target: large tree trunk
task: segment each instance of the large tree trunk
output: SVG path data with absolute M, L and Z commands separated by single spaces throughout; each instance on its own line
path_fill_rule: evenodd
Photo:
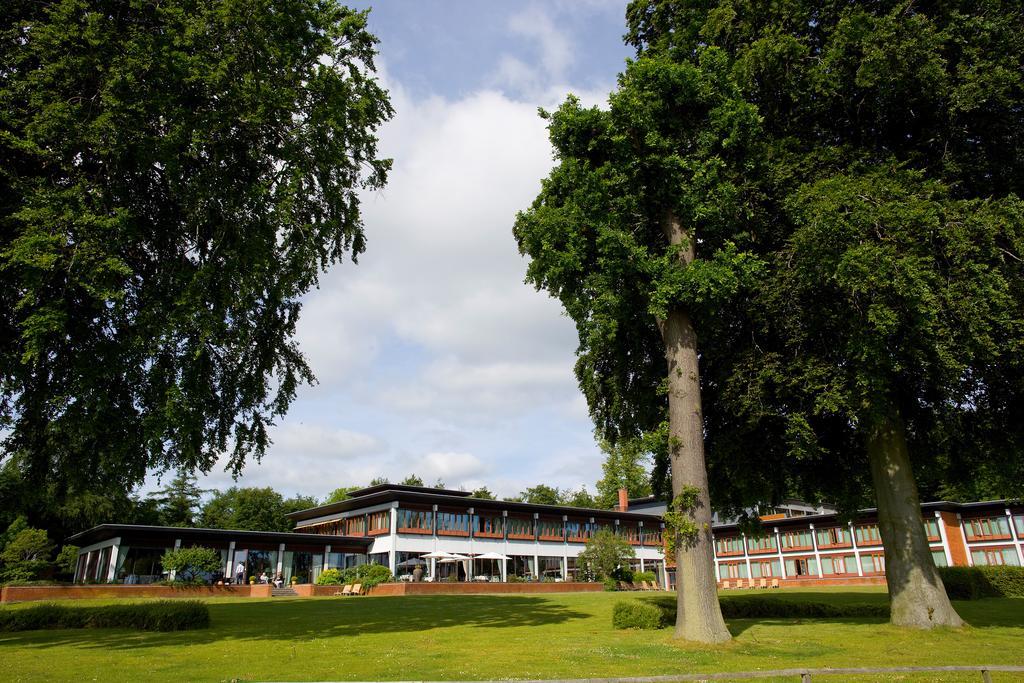
M 911 468 L 904 425 L 898 413 L 894 412 L 876 421 L 869 435 L 868 452 L 878 508 L 879 527 L 885 554 L 885 569 L 890 599 L 892 624 L 920 628 L 932 628 L 938 626 L 962 626 L 963 622 L 951 605 L 933 560 L 923 525 L 917 489 Z
M 695 543 L 681 543 L 676 553 L 677 577 L 677 605 L 676 636 L 688 640 L 710 643 L 726 642 L 732 637 L 725 625 L 718 600 L 711 526 L 712 518 L 704 453 L 703 422 L 700 389 L 696 333 L 690 315 L 684 310 L 677 308 L 669 311 L 665 320 L 660 322 L 668 366 L 669 428 L 669 453 L 672 469 L 673 496 L 679 495 L 685 487 L 697 488 L 698 494 L 692 517 L 699 530 Z M 695 253 L 692 237 L 687 235 L 673 215 L 669 214 L 664 221 L 665 232 L 671 243 L 681 247 L 680 258 L 686 265 L 692 262 Z

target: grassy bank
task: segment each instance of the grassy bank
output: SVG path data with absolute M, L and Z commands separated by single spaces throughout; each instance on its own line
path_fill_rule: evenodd
M 182 633 L 143 633 L 123 630 L 47 631 L 0 634 L 0 655 L 6 680 L 402 680 L 635 676 L 696 672 L 838 666 L 891 666 L 995 663 L 1024 665 L 1024 599 L 989 599 L 955 604 L 971 626 L 961 631 L 918 632 L 892 628 L 883 619 L 729 620 L 734 642 L 716 648 L 673 643 L 670 631 L 614 631 L 611 626 L 611 605 L 622 599 L 648 600 L 647 595 L 598 593 L 506 596 L 424 596 L 272 600 L 232 599 L 210 600 L 211 628 Z M 788 600 L 885 603 L 885 594 L 875 589 L 755 592 Z M 931 675 L 897 679 L 920 681 L 981 680 L 976 673 L 969 677 Z M 993 674 L 996 681 L 1016 680 L 1010 675 Z

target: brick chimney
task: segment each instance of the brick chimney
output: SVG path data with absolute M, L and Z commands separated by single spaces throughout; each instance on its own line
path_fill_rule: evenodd
M 617 511 L 628 511 L 628 492 L 626 488 L 619 488 L 618 491 L 618 502 Z

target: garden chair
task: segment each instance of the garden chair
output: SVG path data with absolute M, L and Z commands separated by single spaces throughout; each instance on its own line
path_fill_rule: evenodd
M 345 596 L 347 596 L 351 594 L 352 590 L 352 585 L 350 584 L 346 584 L 343 588 L 339 594 Z
M 743 579 L 738 579 L 736 583 L 736 587 L 737 589 L 741 589 L 745 587 L 745 584 Z
M 759 583 L 759 588 L 764 589 L 768 588 L 768 586 L 767 579 L 763 578 L 762 578 Z
M 354 584 L 351 591 L 350 595 L 362 595 L 363 591 L 362 588 L 362 584 Z
M 780 583 L 778 579 L 772 579 L 771 586 L 771 588 L 780 588 Z
M 727 590 L 731 589 L 731 584 L 730 580 L 724 580 L 722 584 L 722 589 Z

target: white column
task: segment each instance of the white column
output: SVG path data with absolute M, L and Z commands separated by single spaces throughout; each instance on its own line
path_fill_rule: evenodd
M 395 502 L 390 509 L 390 548 L 388 552 L 388 556 L 389 568 L 393 575 L 397 574 L 396 559 L 397 531 L 397 502 Z
M 780 562 L 781 579 L 786 579 L 787 577 L 785 561 L 782 551 L 781 540 L 780 534 L 777 527 L 775 527 L 774 531 L 776 542 L 778 558 Z
M 224 578 L 226 584 L 233 579 L 234 557 L 235 553 L 236 543 L 235 541 L 230 541 L 227 556 Z
M 1005 511 L 1011 532 L 1011 535 L 1014 540 L 1015 546 L 1020 564 L 1022 566 L 1024 566 L 1024 549 L 1021 544 L 1021 539 L 1017 533 L 1012 513 L 1010 509 L 1006 507 Z
M 812 539 L 812 544 L 814 551 L 819 578 L 823 578 L 822 562 L 816 539 L 816 533 L 814 524 L 810 524 L 809 526 Z
M 567 528 L 567 522 L 568 518 L 567 515 L 562 515 L 562 522 L 563 544 L 563 567 L 562 571 L 563 581 L 569 581 L 570 579 L 568 572 L 568 551 Z
M 507 559 L 503 559 L 500 561 L 501 571 L 501 582 L 507 582 Z
M 862 567 L 860 555 L 856 539 L 855 529 L 852 522 L 848 523 L 848 524 L 852 547 L 854 551 L 857 572 L 859 577 L 863 577 L 863 567 Z
M 80 553 L 76 559 L 76 563 L 73 578 L 73 584 L 79 583 L 80 573 L 79 569 L 82 565 L 81 560 L 82 554 Z M 89 552 L 85 553 L 86 560 L 85 566 L 87 567 Z
M 973 557 L 970 546 L 969 547 L 963 520 L 961 514 L 957 512 L 957 518 L 965 550 L 968 566 L 974 566 L 973 561 Z
M 717 540 L 713 532 L 712 535 L 712 543 L 714 567 L 714 577 L 716 582 L 721 581 L 720 572 L 720 562 L 717 550 Z
M 119 555 L 120 537 L 114 539 L 111 549 L 110 558 L 106 575 L 106 581 L 109 583 L 115 580 L 116 576 L 115 576 L 117 564 L 117 560 Z
M 326 545 L 324 549 L 323 571 L 327 571 L 330 567 L 329 566 L 329 556 L 331 552 L 331 545 Z
M 283 556 L 285 552 L 285 543 L 280 543 L 278 551 L 278 557 L 275 577 L 271 577 L 275 579 L 277 575 L 281 575 L 283 580 Z
M 938 527 L 943 550 L 945 555 L 947 566 L 953 566 L 953 562 L 950 545 L 944 522 L 939 511 L 934 512 Z
M 175 540 L 174 547 L 175 551 L 181 547 L 181 538 Z M 174 581 L 176 576 L 176 572 L 172 569 L 169 573 L 169 580 Z

